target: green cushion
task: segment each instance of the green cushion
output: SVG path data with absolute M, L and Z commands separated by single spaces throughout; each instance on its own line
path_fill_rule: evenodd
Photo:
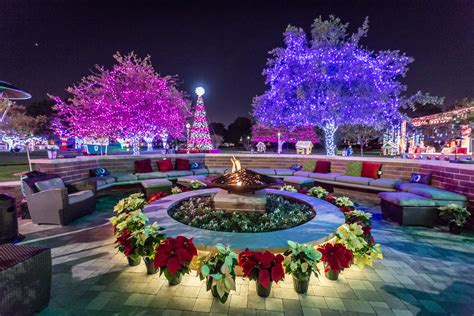
M 314 171 L 316 164 L 316 160 L 307 160 L 303 163 L 303 167 L 302 171 L 310 172 L 314 172 Z
M 362 173 L 362 162 L 358 161 L 353 161 L 355 162 L 348 162 L 348 165 L 347 163 L 346 168 L 345 175 L 351 176 L 360 177 Z

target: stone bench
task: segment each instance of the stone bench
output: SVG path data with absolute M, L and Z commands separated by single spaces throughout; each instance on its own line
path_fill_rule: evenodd
M 159 192 L 163 192 L 170 193 L 171 191 L 172 186 L 172 182 L 166 179 L 150 179 L 141 181 L 141 182 L 145 195 L 147 199 L 153 194 Z
M 384 219 L 390 219 L 404 226 L 422 226 L 433 227 L 435 224 L 439 214 L 438 207 L 434 200 L 411 193 L 407 192 L 383 192 L 378 194 L 381 200 L 381 205 L 382 215 Z

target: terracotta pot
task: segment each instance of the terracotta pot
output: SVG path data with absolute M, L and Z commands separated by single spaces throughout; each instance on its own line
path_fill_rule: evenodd
M 144 258 L 145 266 L 146 264 L 147 274 L 156 274 L 158 271 L 159 270 L 154 267 L 154 260 L 150 258 Z
M 452 234 L 460 234 L 462 231 L 462 226 L 460 226 L 453 222 L 452 222 L 450 223 L 449 224 L 449 229 Z
M 182 280 L 182 276 L 180 273 L 179 275 L 171 276 L 168 278 L 168 282 L 170 286 L 172 286 L 180 284 Z
M 268 297 L 270 294 L 272 285 L 272 281 L 271 283 L 270 281 L 267 287 L 268 288 L 262 287 L 264 286 L 259 283 L 261 282 L 256 281 L 256 289 L 258 296 L 263 297 Z
M 140 264 L 141 258 L 142 257 L 129 257 L 131 256 L 127 257 L 128 262 L 129 266 L 138 266 Z
M 309 283 L 311 275 L 310 274 L 303 278 L 297 278 L 297 277 L 293 275 L 293 281 L 294 289 L 297 293 L 302 294 L 307 293 L 309 285 Z
M 337 272 L 333 271 L 330 267 L 329 270 L 326 272 L 325 273 L 326 278 L 330 280 L 338 280 L 338 278 L 339 272 Z

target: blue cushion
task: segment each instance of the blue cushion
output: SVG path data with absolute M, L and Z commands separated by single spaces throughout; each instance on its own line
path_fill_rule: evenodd
M 304 166 L 300 165 L 294 164 L 296 165 L 293 165 L 289 168 L 294 171 L 299 171 L 303 169 L 303 167 Z
M 410 183 L 417 183 L 429 185 L 431 184 L 431 174 L 412 173 L 410 180 Z
M 436 206 L 434 201 L 431 199 L 416 195 L 411 193 L 405 192 L 384 192 L 377 194 L 381 199 L 396 205 L 402 206 L 417 207 L 432 207 Z
M 202 167 L 200 163 L 196 162 L 192 162 L 190 165 L 191 169 L 201 169 Z

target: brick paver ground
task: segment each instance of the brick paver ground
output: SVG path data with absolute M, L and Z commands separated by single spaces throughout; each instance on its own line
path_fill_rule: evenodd
M 373 213 L 373 234 L 377 242 L 381 243 L 385 259 L 361 271 L 356 267 L 352 267 L 341 274 L 338 281 L 329 281 L 325 277 L 313 278 L 307 295 L 298 295 L 293 291 L 291 277 L 273 287 L 270 297 L 265 299 L 257 296 L 255 290 L 256 283 L 237 277 L 237 291 L 232 293 L 226 304 L 221 304 L 205 291 L 205 285 L 194 274 L 184 277 L 180 285 L 170 288 L 164 278 L 157 275 L 147 275 L 144 263 L 136 267 L 129 267 L 124 256 L 114 249 L 112 230 L 106 219 L 112 215 L 111 209 L 118 197 L 99 198 L 97 212 L 66 227 L 34 225 L 28 220 L 20 220 L 20 231 L 27 236 L 26 243 L 52 248 L 53 266 L 52 294 L 49 306 L 41 315 L 253 315 L 282 315 L 369 314 L 392 315 L 443 314 L 472 315 L 474 311 L 474 234 L 452 235 L 443 227 L 433 229 L 417 227 L 404 227 L 382 220 L 376 207 L 367 208 Z

